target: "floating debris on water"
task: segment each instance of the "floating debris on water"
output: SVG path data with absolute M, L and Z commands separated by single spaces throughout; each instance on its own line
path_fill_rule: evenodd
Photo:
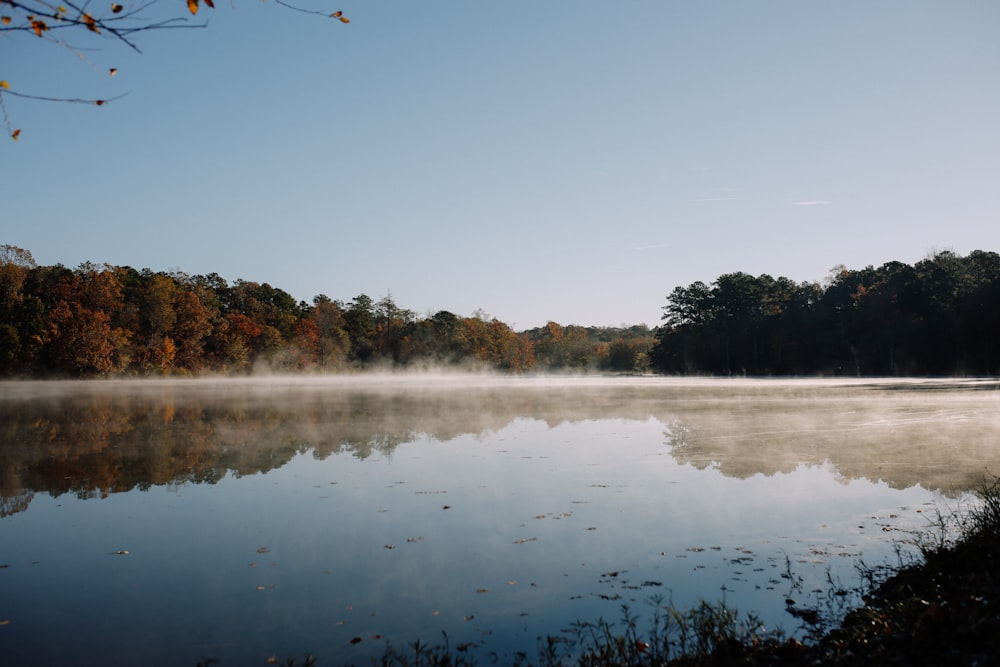
M 530 537 L 532 538 L 522 538 L 517 540 L 513 542 L 514 543 L 512 544 L 519 545 L 529 542 L 535 541 L 539 538 L 535 537 Z

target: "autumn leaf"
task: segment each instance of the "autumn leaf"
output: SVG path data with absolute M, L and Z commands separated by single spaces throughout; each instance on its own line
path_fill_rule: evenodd
M 338 18 L 342 16 L 342 11 L 336 11 L 330 15 L 331 17 Z
M 86 25 L 87 29 L 95 33 L 99 33 L 99 29 L 97 27 L 95 19 L 90 15 L 88 13 L 84 13 L 81 18 L 85 25 Z
M 111 8 L 112 13 L 116 14 L 120 13 L 124 9 L 123 5 L 115 3 L 112 3 Z
M 10 87 L 8 82 L 4 80 L 0 80 L 0 89 L 9 89 Z
M 11 134 L 12 139 L 16 142 L 19 138 L 20 133 L 21 135 L 21 130 L 19 129 L 15 129 Z
M 344 17 L 339 17 L 339 19 L 341 22 L 346 24 L 350 22 L 348 18 Z
M 106 103 L 105 100 L 102 100 L 98 99 L 100 100 L 95 100 L 94 103 L 97 106 L 102 106 Z
M 43 32 L 49 30 L 49 27 L 41 20 L 36 19 L 31 22 L 32 31 L 33 30 L 37 36 L 41 37 Z
M 118 71 L 117 68 L 110 68 L 109 71 L 109 75 L 113 77 L 117 74 Z
M 212 0 L 204 0 L 206 5 L 214 9 L 214 1 Z
M 197 14 L 198 10 L 198 0 L 187 0 L 187 5 L 190 12 L 193 15 Z
M 3 16 L 1 17 L 0 18 L 0 22 L 4 25 L 9 25 L 13 19 L 9 16 Z

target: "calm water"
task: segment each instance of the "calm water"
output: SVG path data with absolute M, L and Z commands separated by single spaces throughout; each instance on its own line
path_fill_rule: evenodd
M 618 619 L 622 603 L 648 618 L 650 599 L 657 594 L 679 606 L 719 599 L 793 632 L 799 627 L 784 602 L 815 603 L 828 591 L 827 577 L 856 586 L 855 563 L 896 562 L 895 544 L 927 525 L 934 506 L 953 505 L 988 472 L 1000 473 L 1000 393 L 996 381 L 814 382 L 606 379 L 423 378 L 0 384 L 0 664 L 192 665 L 212 656 L 231 666 L 313 652 L 323 664 L 364 663 L 392 644 L 448 639 L 485 655 L 536 654 L 537 639 L 579 620 Z

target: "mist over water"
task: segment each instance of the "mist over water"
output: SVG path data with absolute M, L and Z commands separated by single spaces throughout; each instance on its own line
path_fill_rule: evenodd
M 192 664 L 211 656 L 238 664 L 311 651 L 328 664 L 361 660 L 418 638 L 435 642 L 443 631 L 477 651 L 534 654 L 536 639 L 577 619 L 616 618 L 623 601 L 642 612 L 651 594 L 667 596 L 682 606 L 718 597 L 793 631 L 797 621 L 784 610 L 787 596 L 805 600 L 824 587 L 828 571 L 852 584 L 857 557 L 873 562 L 895 557 L 893 543 L 928 525 L 927 509 L 957 501 L 1000 467 L 998 389 L 996 380 L 682 380 L 659 378 L 529 377 L 421 375 L 189 380 L 0 383 L 0 592 L 3 642 L 18 663 L 118 664 Z

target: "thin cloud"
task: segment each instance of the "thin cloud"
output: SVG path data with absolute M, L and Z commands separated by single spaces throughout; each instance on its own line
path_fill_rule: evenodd
M 832 201 L 828 200 L 805 200 L 793 202 L 793 205 L 800 206 L 824 206 L 832 204 Z

